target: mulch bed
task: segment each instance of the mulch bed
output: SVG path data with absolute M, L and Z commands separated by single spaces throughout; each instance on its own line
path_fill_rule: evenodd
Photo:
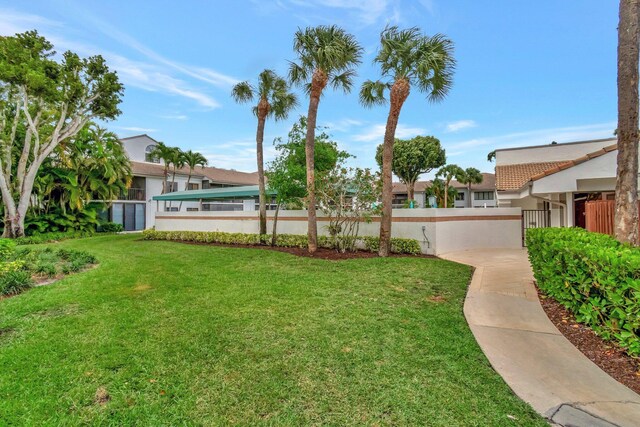
M 275 247 L 264 245 L 228 244 L 212 243 L 171 240 L 173 242 L 194 245 L 216 246 L 221 247 L 258 249 L 275 251 L 288 253 L 294 255 L 304 257 L 338 261 L 348 259 L 377 258 L 378 254 L 373 252 L 365 251 L 361 251 L 341 253 L 332 249 L 322 248 L 318 248 L 316 252 L 312 254 L 308 252 L 307 248 L 289 247 Z M 416 255 L 404 254 L 390 254 L 390 257 L 432 258 L 436 256 L 423 254 Z M 143 241 L 155 241 L 153 240 L 139 239 Z
M 546 296 L 538 289 L 539 298 L 543 308 L 550 320 L 565 337 L 586 356 L 614 379 L 640 394 L 640 359 L 627 355 L 625 351 L 612 342 L 604 340 L 598 336 L 588 327 L 577 322 L 574 315 L 563 306 L 552 298 Z

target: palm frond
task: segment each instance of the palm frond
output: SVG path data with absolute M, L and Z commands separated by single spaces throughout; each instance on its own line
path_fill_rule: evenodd
M 254 88 L 246 80 L 237 84 L 233 87 L 231 95 L 234 100 L 239 103 L 244 103 L 253 100 L 254 94 Z
M 384 95 L 384 90 L 389 86 L 381 81 L 375 81 L 367 80 L 362 84 L 359 97 L 360 101 L 362 105 L 368 108 L 372 107 L 376 105 L 382 105 L 386 103 L 386 99 Z

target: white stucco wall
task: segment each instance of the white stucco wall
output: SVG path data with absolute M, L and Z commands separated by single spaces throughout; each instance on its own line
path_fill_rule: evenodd
M 549 144 L 539 146 L 496 150 L 496 165 L 518 164 L 568 160 L 573 160 L 590 153 L 597 151 L 601 148 L 612 145 L 616 143 L 616 138 L 599 141 L 594 141 L 579 143 L 558 144 L 554 145 Z
M 423 253 L 440 255 L 448 252 L 480 248 L 521 248 L 521 209 L 515 208 L 475 209 L 463 208 L 459 209 L 398 209 L 393 212 L 392 237 L 412 238 L 421 242 Z M 255 212 L 157 212 L 155 222 L 157 231 L 214 231 L 252 233 L 258 233 L 258 219 Z M 280 211 L 278 225 L 278 233 L 287 234 L 307 234 L 306 211 Z M 375 218 L 373 223 L 361 224 L 359 235 L 377 236 L 379 232 L 379 221 Z M 322 214 L 318 213 L 318 233 L 326 236 L 328 222 Z M 271 230 L 272 223 L 270 218 L 267 229 Z M 268 211 L 269 219 L 274 212 Z
M 122 140 L 123 145 L 131 161 L 141 162 L 145 162 L 146 147 L 150 145 L 155 145 L 157 142 L 151 138 L 146 135 L 141 135 L 136 137 L 128 138 Z
M 532 190 L 534 194 L 574 192 L 578 190 L 577 181 L 583 179 L 588 179 L 592 180 L 603 179 L 615 179 L 617 167 L 617 151 L 612 151 L 603 155 L 550 175 L 534 181 Z M 608 189 L 612 191 L 615 187 Z

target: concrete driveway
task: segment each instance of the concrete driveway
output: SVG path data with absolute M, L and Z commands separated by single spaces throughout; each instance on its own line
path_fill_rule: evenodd
M 640 426 L 640 396 L 608 375 L 573 346 L 555 327 L 548 318 L 539 303 L 526 250 L 502 249 L 481 249 L 445 254 L 442 258 L 470 265 L 476 268 L 464 305 L 465 316 L 477 341 L 493 367 L 498 372 L 517 395 L 554 424 L 566 426 Z

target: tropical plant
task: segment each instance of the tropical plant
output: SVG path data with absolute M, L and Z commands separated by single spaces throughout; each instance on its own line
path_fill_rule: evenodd
M 450 186 L 445 189 L 444 181 L 439 178 L 434 178 L 432 181 L 430 186 L 425 189 L 425 197 L 434 197 L 436 202 L 436 207 L 441 208 L 448 206 L 453 207 L 455 202 L 455 199 L 458 193 L 454 187 Z
M 350 92 L 355 74 L 355 67 L 360 63 L 363 50 L 354 37 L 338 27 L 333 25 L 312 27 L 296 31 L 294 38 L 294 49 L 299 61 L 290 63 L 289 78 L 292 83 L 304 86 L 306 92 L 309 97 L 308 120 L 305 151 L 306 157 L 308 212 L 308 249 L 311 254 L 317 250 L 317 237 L 315 180 L 314 152 L 315 134 L 318 108 L 321 96 L 325 88 L 329 84 L 335 89 L 341 89 L 345 92 Z
M 461 184 L 463 184 L 467 186 L 468 207 L 472 207 L 471 188 L 473 184 L 479 184 L 483 182 L 484 177 L 478 169 L 471 167 L 462 170 L 462 173 L 457 176 L 457 181 Z
M 617 132 L 618 146 L 615 203 L 614 230 L 616 237 L 619 241 L 639 245 L 640 241 L 638 229 L 639 216 L 638 209 L 638 167 L 639 119 L 639 57 L 638 46 L 640 42 L 640 0 L 620 0 L 618 34 L 618 77 L 617 81 L 618 95 L 618 123 Z
M 276 151 L 279 153 L 274 161 L 269 164 L 266 174 L 268 179 L 267 187 L 275 193 L 276 205 L 272 230 L 272 245 L 276 245 L 277 235 L 277 221 L 280 208 L 286 205 L 298 207 L 302 206 L 307 195 L 306 147 L 307 123 L 306 117 L 302 116 L 294 123 L 288 134 L 287 143 L 282 143 L 280 138 L 276 138 Z M 316 182 L 322 180 L 327 173 L 343 163 L 350 155 L 346 152 L 338 149 L 337 145 L 323 128 L 319 133 L 315 133 L 314 152 L 314 175 Z
M 444 194 L 449 194 L 450 182 L 455 178 L 459 181 L 463 176 L 464 170 L 458 166 L 454 164 L 450 164 L 440 168 L 436 174 L 436 178 L 440 178 L 442 180 L 444 189 Z M 444 199 L 444 208 L 453 207 L 452 202 L 451 204 L 448 197 Z
M 390 249 L 392 210 L 392 177 L 395 134 L 401 109 L 409 94 L 412 86 L 417 86 L 418 90 L 426 94 L 431 103 L 441 101 L 448 93 L 451 86 L 455 63 L 453 56 L 453 43 L 443 35 L 437 34 L 431 37 L 423 35 L 417 27 L 401 30 L 394 26 L 384 28 L 380 37 L 381 45 L 374 62 L 380 65 L 382 78 L 386 81 L 365 81 L 361 87 L 360 100 L 364 106 L 369 107 L 386 103 L 385 91 L 389 90 L 390 107 L 385 130 L 382 158 L 382 214 L 380 230 L 380 256 L 388 256 Z
M 496 150 L 493 150 L 487 154 L 487 161 L 489 162 L 493 162 L 496 158 Z
M 150 157 L 154 159 L 161 160 L 163 164 L 163 177 L 162 194 L 168 193 L 168 178 L 171 161 L 175 153 L 175 148 L 168 146 L 162 142 L 158 142 L 149 154 Z
M 237 84 L 232 91 L 232 96 L 236 102 L 242 103 L 252 101 L 257 97 L 258 103 L 252 110 L 258 121 L 256 136 L 256 145 L 259 193 L 259 233 L 262 235 L 266 234 L 266 201 L 263 146 L 265 123 L 268 118 L 273 117 L 276 121 L 286 119 L 291 111 L 296 107 L 298 102 L 296 95 L 289 90 L 289 85 L 285 79 L 277 75 L 273 70 L 266 69 L 259 74 L 257 86 L 252 86 L 249 82 L 245 81 Z
M 408 140 L 396 139 L 393 148 L 393 159 L 392 172 L 407 186 L 408 200 L 414 200 L 414 191 L 415 185 L 421 174 L 427 173 L 444 165 L 446 161 L 445 151 L 441 146 L 440 141 L 436 138 L 432 136 L 417 136 Z M 376 160 L 381 169 L 383 162 L 383 144 L 377 146 L 376 155 Z
M 208 160 L 201 153 L 192 151 L 193 150 L 188 150 L 182 153 L 182 157 L 185 165 L 189 170 L 187 180 L 185 186 L 185 190 L 188 190 L 194 169 L 198 166 L 200 166 L 204 169 L 208 164 Z M 181 200 L 178 210 L 180 211 L 182 206 L 182 202 Z
M 92 119 L 111 120 L 120 114 L 119 106 L 123 90 L 116 73 L 110 71 L 101 55 L 84 59 L 69 50 L 56 59 L 52 44 L 34 30 L 12 36 L 0 37 L 0 191 L 4 208 L 4 237 L 18 237 L 25 234 L 24 222 L 31 200 L 35 180 L 42 165 L 60 144 L 72 138 Z

